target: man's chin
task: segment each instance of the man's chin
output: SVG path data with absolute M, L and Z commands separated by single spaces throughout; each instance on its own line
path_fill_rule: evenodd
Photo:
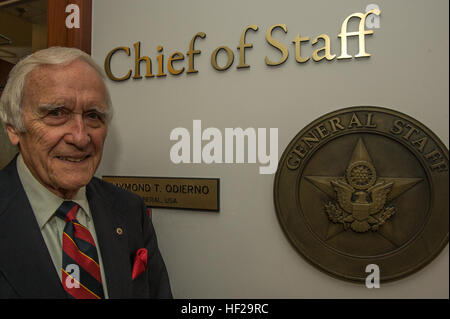
M 64 193 L 65 194 L 75 195 L 79 189 L 87 185 L 91 180 L 95 172 L 96 166 L 92 161 L 86 161 L 83 165 L 82 163 L 74 164 L 60 163 L 64 161 L 60 161 L 59 165 L 54 165 L 53 169 L 49 175 L 51 181 L 51 185 L 54 189 L 52 191 L 61 197 L 65 197 Z
M 64 198 L 69 199 L 75 196 L 79 190 L 81 188 L 85 186 L 89 183 L 92 178 L 92 176 L 88 177 L 72 179 L 68 178 L 63 181 L 58 182 L 54 184 L 55 186 L 54 188 L 49 190 L 51 191 L 60 197 Z

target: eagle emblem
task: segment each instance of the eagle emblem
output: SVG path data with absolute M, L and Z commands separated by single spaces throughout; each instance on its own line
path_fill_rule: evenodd
M 330 220 L 335 223 L 342 223 L 346 230 L 350 227 L 353 231 L 360 232 L 365 232 L 369 230 L 376 231 L 388 219 L 397 212 L 395 207 L 386 207 L 387 196 L 391 191 L 394 183 L 385 181 L 376 182 L 376 173 L 372 163 L 365 161 L 358 161 L 351 164 L 347 170 L 345 178 L 331 180 L 330 182 L 337 196 L 337 203 L 329 202 L 324 206 Z
M 378 231 L 380 227 L 396 213 L 397 209 L 390 204 L 393 200 L 423 180 L 420 178 L 413 178 L 377 176 L 377 172 L 368 152 L 363 140 L 359 138 L 353 151 L 352 156 L 343 176 L 305 176 L 306 179 L 324 193 L 331 199 L 324 203 L 324 209 L 329 221 L 335 224 L 342 224 L 345 230 L 352 230 L 358 233 L 363 233 L 369 231 Z

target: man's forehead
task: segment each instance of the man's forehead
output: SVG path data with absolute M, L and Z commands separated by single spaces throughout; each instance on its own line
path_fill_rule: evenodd
M 37 67 L 28 74 L 25 81 L 24 91 L 24 95 L 40 95 L 48 93 L 48 91 L 54 92 L 72 86 L 81 89 L 89 90 L 101 94 L 105 94 L 106 87 L 102 78 L 94 68 L 86 62 L 80 59 L 77 59 L 69 63 L 52 65 L 41 65 Z
M 39 78 L 45 77 L 49 78 L 56 75 L 64 74 L 64 76 L 77 75 L 81 75 L 86 74 L 86 76 L 92 76 L 92 74 L 96 74 L 101 80 L 101 77 L 95 69 L 90 65 L 86 62 L 81 59 L 76 59 L 70 62 L 59 64 L 44 64 L 40 65 L 35 68 L 28 74 L 27 79 L 31 80 L 36 80 Z

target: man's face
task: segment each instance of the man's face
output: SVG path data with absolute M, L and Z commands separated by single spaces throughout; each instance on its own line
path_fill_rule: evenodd
M 65 66 L 52 65 L 41 66 L 33 70 L 26 78 L 24 94 L 22 99 L 23 121 L 26 133 L 18 133 L 14 128 L 8 127 L 7 131 L 12 143 L 18 144 L 25 163 L 37 180 L 55 194 L 64 198 L 72 198 L 80 188 L 86 185 L 92 178 L 101 160 L 104 142 L 107 132 L 107 124 L 105 119 L 106 101 L 106 95 L 104 83 L 98 73 L 90 66 L 81 60 L 76 60 Z

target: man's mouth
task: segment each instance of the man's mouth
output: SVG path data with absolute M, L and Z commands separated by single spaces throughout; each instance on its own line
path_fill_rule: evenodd
M 73 162 L 75 163 L 80 162 L 84 160 L 90 156 L 88 155 L 81 157 L 59 156 L 57 156 L 57 158 L 64 161 Z

